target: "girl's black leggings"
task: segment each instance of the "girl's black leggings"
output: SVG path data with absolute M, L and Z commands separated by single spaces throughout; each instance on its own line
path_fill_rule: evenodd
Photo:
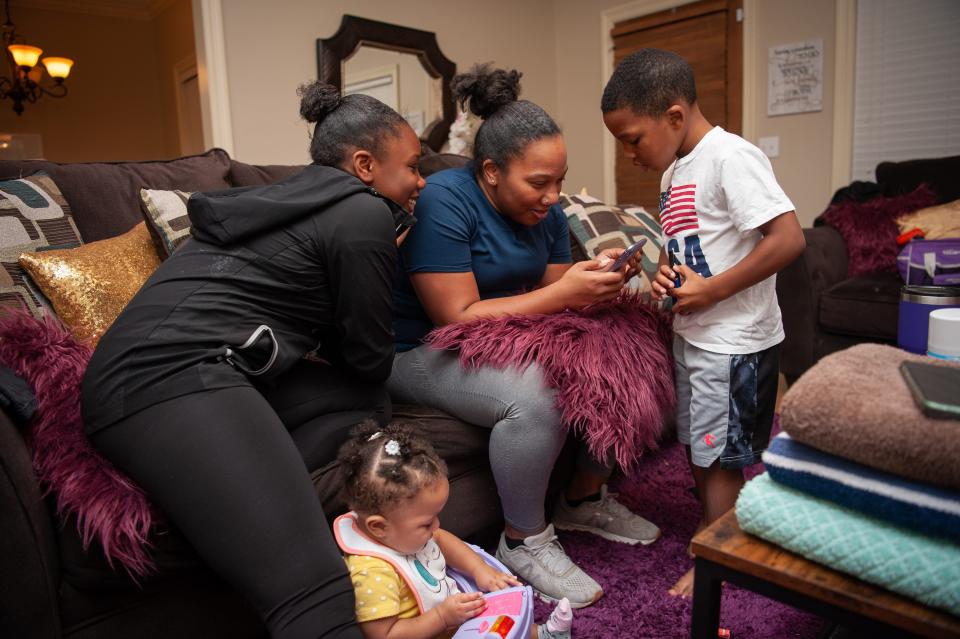
M 292 639 L 327 637 L 361 639 L 355 619 L 353 587 L 307 472 L 332 459 L 352 424 L 370 417 L 389 419 L 389 399 L 382 386 L 346 382 L 343 375 L 325 365 L 306 361 L 268 387 L 240 387 L 200 392 L 158 403 L 90 436 L 95 446 L 143 489 L 192 544 L 204 560 L 255 605 L 273 638 Z

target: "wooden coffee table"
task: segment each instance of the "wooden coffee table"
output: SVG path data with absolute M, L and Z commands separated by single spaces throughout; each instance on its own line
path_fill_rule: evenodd
M 867 631 L 870 637 L 907 637 L 960 638 L 960 619 L 812 562 L 741 530 L 732 510 L 693 538 L 692 550 L 696 556 L 692 628 L 693 639 L 717 639 L 722 582 L 727 581 L 849 627 Z

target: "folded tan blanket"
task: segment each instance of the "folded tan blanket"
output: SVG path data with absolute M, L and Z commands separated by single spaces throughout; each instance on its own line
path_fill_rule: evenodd
M 920 411 L 899 371 L 900 362 L 907 360 L 942 363 L 927 357 L 914 355 L 890 346 L 875 344 L 863 344 L 826 356 L 803 375 L 783 396 L 780 425 L 793 438 L 820 450 L 907 478 L 960 491 L 960 420 L 927 418 Z M 943 361 L 942 365 L 960 367 Z

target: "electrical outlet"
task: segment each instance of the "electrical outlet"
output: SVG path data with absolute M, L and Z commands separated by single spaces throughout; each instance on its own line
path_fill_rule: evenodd
M 758 141 L 758 145 L 768 158 L 775 158 L 779 156 L 779 143 L 780 141 L 779 136 L 771 136 L 767 137 L 760 137 Z

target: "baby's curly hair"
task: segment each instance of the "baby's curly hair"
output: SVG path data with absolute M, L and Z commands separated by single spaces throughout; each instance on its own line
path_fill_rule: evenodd
M 421 489 L 446 476 L 447 468 L 428 441 L 407 424 L 394 422 L 382 427 L 371 419 L 353 428 L 350 440 L 343 444 L 338 455 L 342 496 L 352 510 L 368 514 L 381 514 L 387 505 L 415 497 Z

